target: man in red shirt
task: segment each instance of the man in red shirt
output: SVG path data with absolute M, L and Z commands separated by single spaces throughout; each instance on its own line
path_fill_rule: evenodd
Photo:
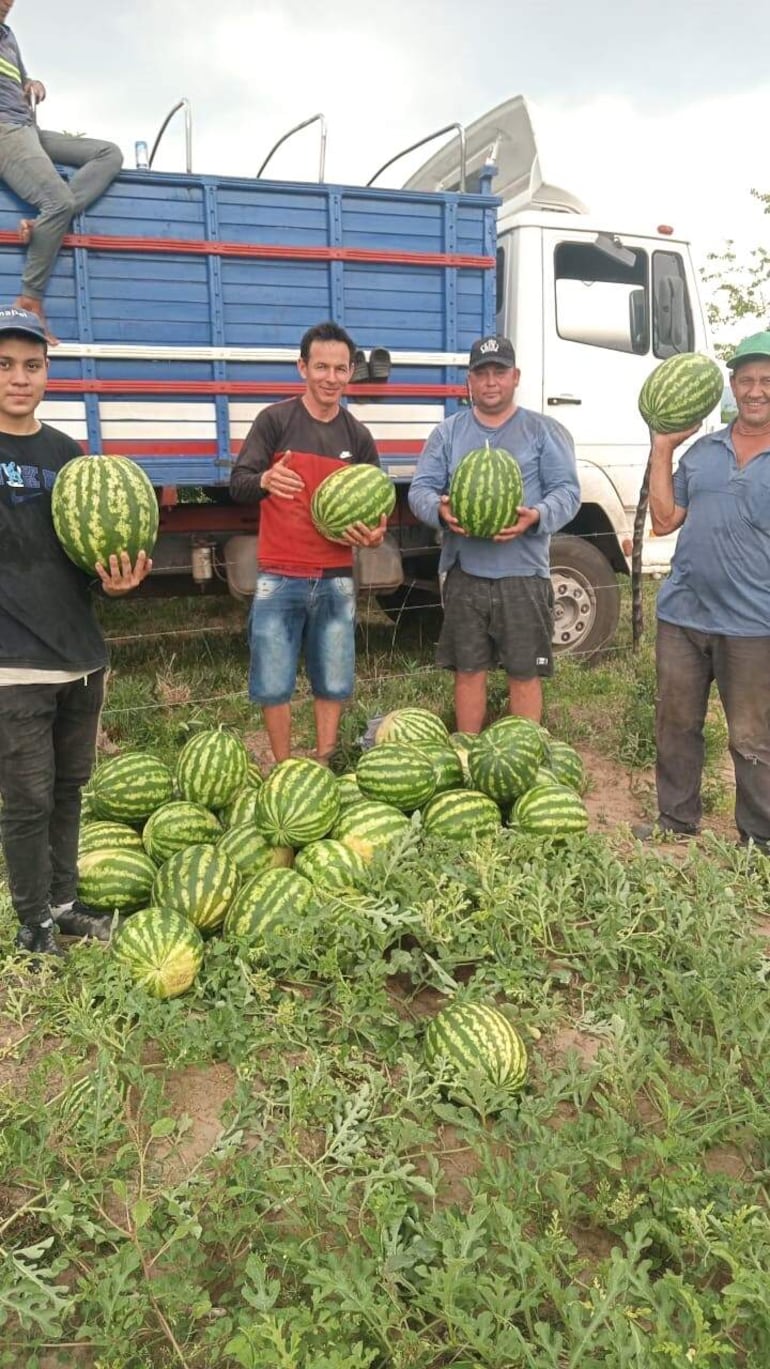
M 249 695 L 262 709 L 275 761 L 289 758 L 291 746 L 291 704 L 300 652 L 303 648 L 314 701 L 317 759 L 326 764 L 335 748 L 343 703 L 353 694 L 355 655 L 355 590 L 353 578 L 353 547 L 378 546 L 385 535 L 386 519 L 373 531 L 360 522 L 350 526 L 340 542 L 333 542 L 318 533 L 309 514 L 312 495 L 323 479 L 344 464 L 354 462 L 380 463 L 370 432 L 340 404 L 352 372 L 355 345 L 343 328 L 329 321 L 310 328 L 301 339 L 298 369 L 306 385 L 303 395 L 267 407 L 256 417 L 232 472 L 230 491 L 235 502 L 260 503 L 259 575 L 249 621 L 250 664 Z

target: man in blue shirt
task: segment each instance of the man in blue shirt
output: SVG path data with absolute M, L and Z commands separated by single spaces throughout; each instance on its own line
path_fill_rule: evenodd
M 437 650 L 437 663 L 455 672 L 455 710 L 458 730 L 477 734 L 483 727 L 486 713 L 488 670 L 502 665 L 508 677 L 510 713 L 539 720 L 542 712 L 541 678 L 552 674 L 553 599 L 549 562 L 550 536 L 572 520 L 581 504 L 573 441 L 565 429 L 552 419 L 517 406 L 515 396 L 520 377 L 511 341 L 501 336 L 478 339 L 470 349 L 468 387 L 472 407 L 449 416 L 428 438 L 409 491 L 409 507 L 422 522 L 442 531 L 440 571 L 444 576 L 444 620 Z M 488 444 L 507 451 L 519 461 L 524 484 L 524 505 L 518 509 L 517 522 L 489 540 L 467 536 L 454 516 L 447 496 L 452 475 L 463 456 Z
M 57 343 L 47 324 L 42 303 L 45 288 L 72 217 L 97 200 L 118 173 L 122 164 L 122 151 L 112 143 L 61 133 L 37 130 L 32 106 L 44 100 L 47 92 L 41 81 L 29 80 L 15 35 L 5 22 L 15 0 L 0 0 L 0 176 L 19 198 L 38 209 L 37 218 L 20 220 L 20 239 L 28 248 L 21 289 L 15 307 L 37 314 L 43 324 L 49 346 Z M 53 162 L 78 168 L 68 183 L 60 177 Z
M 656 719 L 658 823 L 663 830 L 695 835 L 702 815 L 700 792 L 704 750 L 703 730 L 712 681 L 716 683 L 725 711 L 736 780 L 735 821 L 742 840 L 770 847 L 770 331 L 743 340 L 727 363 L 737 408 L 736 420 L 720 431 L 700 438 L 683 454 L 673 475 L 673 451 L 693 432 L 654 436 L 650 485 L 650 511 L 654 532 L 662 536 L 680 529 L 670 575 L 659 593 L 657 645 L 658 701 Z

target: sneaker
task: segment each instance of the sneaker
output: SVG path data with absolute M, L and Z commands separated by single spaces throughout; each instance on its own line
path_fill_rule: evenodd
M 58 942 L 54 921 L 49 920 L 42 924 L 36 925 L 22 925 L 18 930 L 15 941 L 16 948 L 30 955 L 38 954 L 51 956 L 57 959 L 63 959 L 66 953 Z
M 71 908 L 61 912 L 52 911 L 52 915 L 60 932 L 65 935 L 81 938 L 91 938 L 106 942 L 110 939 L 112 915 L 99 912 L 88 907 L 76 899 Z
M 15 945 L 16 949 L 27 953 L 33 950 L 38 928 L 36 925 L 32 925 L 22 924 L 17 931 L 15 939 Z
M 696 830 L 677 829 L 666 825 L 662 825 L 659 821 L 632 825 L 631 832 L 634 837 L 641 841 L 647 841 L 652 839 L 682 841 L 688 841 L 694 839 L 698 834 Z

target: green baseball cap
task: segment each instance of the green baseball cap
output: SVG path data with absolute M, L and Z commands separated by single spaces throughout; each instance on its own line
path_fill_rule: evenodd
M 731 371 L 744 362 L 759 359 L 770 358 L 770 331 L 763 331 L 755 334 L 741 341 L 732 356 L 726 360 L 726 365 Z

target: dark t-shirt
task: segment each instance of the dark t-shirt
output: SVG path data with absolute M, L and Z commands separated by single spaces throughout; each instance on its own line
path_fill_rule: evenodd
M 106 646 L 95 615 L 89 587 L 91 579 L 72 564 L 62 550 L 54 530 L 51 511 L 51 493 L 57 472 L 70 460 L 82 454 L 80 446 L 66 434 L 44 424 L 36 435 L 18 436 L 0 433 L 0 666 L 86 673 L 107 665 Z
M 312 577 L 332 569 L 346 570 L 352 567 L 352 549 L 323 537 L 314 526 L 309 512 L 313 493 L 324 478 L 345 464 L 364 462 L 379 465 L 376 447 L 368 429 L 342 407 L 332 421 L 324 422 L 309 414 L 300 396 L 265 408 L 257 417 L 245 441 L 231 476 L 230 491 L 235 502 L 261 502 L 259 540 L 259 562 L 262 569 L 288 575 Z M 305 487 L 291 500 L 272 497 L 259 487 L 259 478 L 286 450 L 292 453 L 287 465 L 301 476 Z

